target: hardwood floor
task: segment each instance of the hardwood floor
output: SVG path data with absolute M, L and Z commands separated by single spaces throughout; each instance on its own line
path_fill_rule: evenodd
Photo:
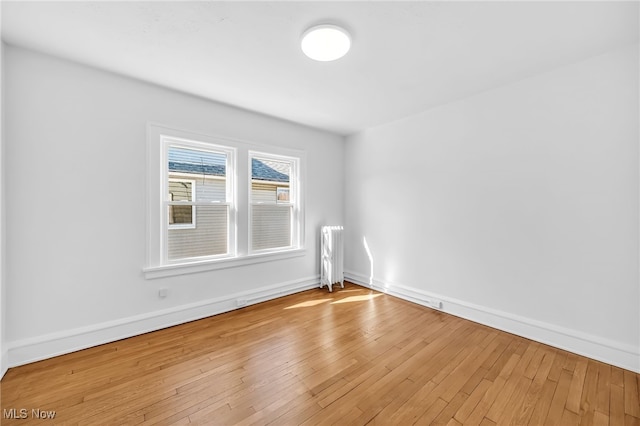
M 286 424 L 401 424 L 493 425 L 497 424 L 542 425 L 640 425 L 640 375 L 356 286 L 349 284 L 331 294 L 325 289 L 315 289 L 224 314 L 8 370 L 0 385 L 3 424 L 52 424 L 51 420 L 35 419 L 33 410 L 54 411 L 56 424 Z M 19 417 L 26 412 L 27 419 L 6 419 L 12 415 Z

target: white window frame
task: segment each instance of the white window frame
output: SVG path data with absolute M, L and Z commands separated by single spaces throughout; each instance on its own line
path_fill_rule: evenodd
M 192 218 L 191 223 L 175 223 L 171 224 L 167 219 L 168 229 L 196 229 L 196 209 L 194 205 L 191 205 L 192 208 L 191 213 Z M 168 178 L 168 183 L 172 182 L 191 183 L 191 200 L 195 200 L 196 192 L 196 181 L 192 179 L 176 178 Z M 171 202 L 174 200 L 169 200 L 167 201 Z
M 208 142 L 165 135 L 161 135 L 160 139 L 162 154 L 162 161 L 161 178 L 164 196 L 161 205 L 161 215 L 163 226 L 161 232 L 161 246 L 163 265 L 179 264 L 233 257 L 236 257 L 236 238 L 232 231 L 236 229 L 236 217 L 234 213 L 236 196 L 234 188 L 235 182 L 235 148 Z M 195 214 L 197 206 L 226 205 L 228 209 L 227 236 L 227 252 L 223 254 L 176 259 L 168 259 L 168 232 L 170 228 L 168 217 L 168 207 L 171 202 L 168 198 L 168 182 L 175 179 L 169 177 L 168 162 L 168 152 L 170 147 L 219 153 L 226 156 L 225 172 L 226 194 L 226 202 L 212 201 L 196 201 L 195 182 L 192 186 L 192 201 L 181 203 L 192 206 L 193 223 L 195 228 Z M 178 228 L 186 228 L 179 225 Z
M 248 151 L 248 194 L 249 198 L 248 221 L 248 241 L 249 253 L 253 254 L 268 253 L 274 253 L 298 248 L 302 245 L 300 241 L 301 229 L 300 218 L 304 216 L 299 200 L 300 200 L 299 184 L 300 158 L 264 152 L 254 151 Z M 252 161 L 254 158 L 291 163 L 291 173 L 289 177 L 289 202 L 275 202 L 280 206 L 289 206 L 292 208 L 290 229 L 291 243 L 289 246 L 254 250 L 252 246 L 252 240 L 253 206 L 264 204 L 261 202 L 254 202 L 252 198 Z
M 155 123 L 147 123 L 147 198 L 146 202 L 147 220 L 146 234 L 147 240 L 146 263 L 142 270 L 146 279 L 153 279 L 237 267 L 265 262 L 269 262 L 305 256 L 304 192 L 306 163 L 306 151 L 286 148 L 178 129 Z M 164 204 L 168 196 L 166 179 L 162 179 L 163 173 L 168 173 L 167 161 L 161 141 L 163 137 L 200 143 L 206 146 L 220 146 L 230 148 L 234 153 L 234 160 L 226 170 L 227 180 L 233 180 L 232 188 L 228 189 L 227 200 L 233 200 L 229 213 L 230 224 L 228 251 L 228 256 L 184 259 L 167 262 L 162 235 L 167 232 L 168 210 Z M 280 155 L 299 159 L 298 182 L 298 217 L 297 244 L 288 248 L 256 252 L 249 252 L 249 195 L 246 191 L 250 186 L 250 164 L 247 173 L 248 156 L 250 151 L 264 153 L 269 156 Z

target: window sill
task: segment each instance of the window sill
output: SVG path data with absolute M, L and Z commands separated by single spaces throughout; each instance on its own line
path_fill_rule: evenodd
M 153 279 L 195 273 L 204 272 L 214 270 L 232 268 L 266 262 L 281 260 L 304 256 L 307 251 L 303 248 L 299 249 L 293 249 L 282 251 L 247 255 L 239 257 L 184 263 L 149 267 L 143 269 L 145 279 Z

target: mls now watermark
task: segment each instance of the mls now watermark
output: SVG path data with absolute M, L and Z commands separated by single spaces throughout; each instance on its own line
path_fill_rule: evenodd
M 54 419 L 56 415 L 56 411 L 46 410 L 42 410 L 38 408 L 33 409 L 29 410 L 25 408 L 17 409 L 19 408 L 12 408 L 8 409 L 3 409 L 3 419 L 26 419 L 30 418 L 37 419 Z

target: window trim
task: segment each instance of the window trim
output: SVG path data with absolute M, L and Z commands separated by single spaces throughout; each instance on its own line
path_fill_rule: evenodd
M 307 251 L 303 248 L 298 249 L 284 250 L 278 252 L 264 253 L 241 256 L 216 260 L 193 261 L 188 263 L 179 263 L 142 268 L 146 279 L 154 279 L 187 274 L 239 267 L 255 264 L 288 259 L 305 256 Z
M 305 238 L 304 192 L 306 175 L 306 151 L 299 150 L 190 131 L 150 122 L 147 125 L 147 174 L 146 209 L 147 213 L 146 228 L 147 243 L 146 248 L 146 261 L 142 271 L 145 279 L 151 279 L 231 268 L 266 262 L 278 261 L 306 255 Z M 234 255 L 204 259 L 198 258 L 168 262 L 162 257 L 163 250 L 161 238 L 163 215 L 168 215 L 168 209 L 157 208 L 165 196 L 160 170 L 164 167 L 161 140 L 163 136 L 173 139 L 181 139 L 203 143 L 204 146 L 217 145 L 233 149 L 235 154 L 235 167 L 232 171 L 234 184 L 232 190 L 235 202 L 229 214 L 234 219 L 234 225 L 228 235 L 233 235 Z M 249 253 L 248 213 L 249 207 L 249 194 L 244 193 L 249 186 L 245 169 L 249 151 L 265 153 L 270 156 L 280 155 L 299 159 L 298 181 L 298 202 L 300 211 L 298 219 L 299 234 L 297 247 L 269 252 Z M 231 171 L 227 170 L 228 176 Z

